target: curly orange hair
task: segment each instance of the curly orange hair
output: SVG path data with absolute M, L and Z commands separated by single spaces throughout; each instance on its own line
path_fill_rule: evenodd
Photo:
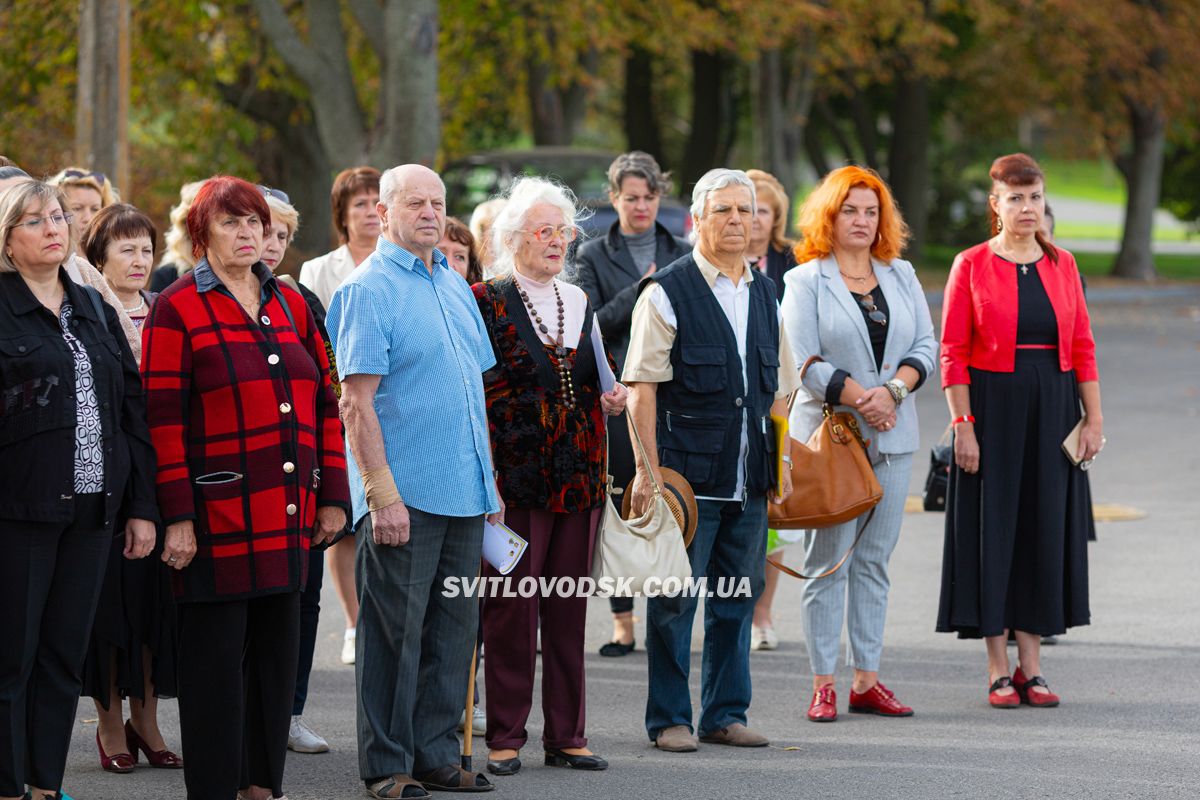
M 861 187 L 872 190 L 879 199 L 879 222 L 877 239 L 871 248 L 871 255 L 886 263 L 900 255 L 909 240 L 910 231 L 902 217 L 888 186 L 874 170 L 855 166 L 847 166 L 829 172 L 806 199 L 801 209 L 799 224 L 802 240 L 794 249 L 796 260 L 800 263 L 827 256 L 832 251 L 834 242 L 834 220 L 852 189 Z

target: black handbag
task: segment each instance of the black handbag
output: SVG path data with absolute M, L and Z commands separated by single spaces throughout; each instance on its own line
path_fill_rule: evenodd
M 923 500 L 924 511 L 945 512 L 946 506 L 950 465 L 953 457 L 952 432 L 952 426 L 948 426 L 937 444 L 931 448 L 930 457 L 930 468 L 926 479 Z

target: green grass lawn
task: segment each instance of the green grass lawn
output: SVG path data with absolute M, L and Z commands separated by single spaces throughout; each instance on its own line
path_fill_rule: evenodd
M 1038 160 L 1046 175 L 1046 192 L 1052 203 L 1055 196 L 1060 196 L 1109 203 L 1124 204 L 1126 196 L 1124 182 L 1114 165 L 1109 160 L 1065 160 L 1045 158 Z
M 1120 239 L 1122 231 L 1121 226 L 1115 225 L 1064 221 L 1060 222 L 1056 220 L 1055 233 L 1056 237 L 1062 238 L 1090 239 L 1116 241 Z M 1187 236 L 1187 231 L 1182 229 L 1165 229 L 1160 226 L 1156 226 L 1154 232 L 1154 241 L 1158 242 L 1175 241 L 1187 241 L 1196 238 Z
M 916 264 L 921 281 L 933 285 L 942 285 L 959 248 L 941 245 L 928 245 L 925 251 L 925 256 Z M 1161 278 L 1172 280 L 1200 281 L 1200 255 L 1159 254 L 1155 257 L 1156 268 Z M 1116 254 L 1094 253 L 1076 253 L 1076 259 L 1080 270 L 1085 276 L 1109 276 Z

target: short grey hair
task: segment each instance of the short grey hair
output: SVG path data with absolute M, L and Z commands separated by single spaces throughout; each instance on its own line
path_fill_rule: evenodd
M 67 206 L 66 196 L 61 189 L 44 182 L 29 180 L 12 185 L 0 192 L 0 273 L 18 272 L 17 266 L 8 255 L 8 239 L 14 227 L 33 205 L 39 205 L 42 210 L 52 202 L 57 201 L 65 215 Z M 70 259 L 75 251 L 77 245 L 73 226 L 67 225 L 67 244 L 63 253 L 63 263 Z
M 564 225 L 578 225 L 579 213 L 574 194 L 569 188 L 548 179 L 534 176 L 523 176 L 513 182 L 504 196 L 505 203 L 493 222 L 491 234 L 495 259 L 490 272 L 493 277 L 509 276 L 515 267 L 514 257 L 513 234 L 523 228 L 527 215 L 535 205 L 546 203 L 558 208 L 562 213 Z
M 636 177 L 645 180 L 651 193 L 664 196 L 672 191 L 672 184 L 670 173 L 664 173 L 655 159 L 647 153 L 635 150 L 619 155 L 610 165 L 607 174 L 609 194 L 616 195 L 620 193 L 623 180 L 629 177 Z
M 694 219 L 702 219 L 705 214 L 708 195 L 712 192 L 733 185 L 743 186 L 749 190 L 751 200 L 752 212 L 757 213 L 756 193 L 754 184 L 745 171 L 723 168 L 718 168 L 709 171 L 700 178 L 693 189 L 690 213 Z
M 404 185 L 405 173 L 416 167 L 424 165 L 404 164 L 386 170 L 380 178 L 379 191 L 379 202 L 390 208 L 396 192 Z M 437 177 L 442 189 L 443 196 L 445 196 L 445 185 L 440 176 L 434 170 L 429 171 Z

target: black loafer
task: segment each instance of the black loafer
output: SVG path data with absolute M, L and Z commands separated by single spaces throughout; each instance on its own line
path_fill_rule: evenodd
M 500 776 L 508 776 L 516 774 L 521 769 L 521 762 L 518 756 L 513 758 L 496 760 L 488 759 L 486 768 L 489 773 Z
M 622 657 L 627 655 L 636 649 L 636 642 L 631 642 L 627 644 L 613 641 L 603 644 L 598 653 L 604 657 Z
M 596 755 L 572 755 L 557 749 L 546 749 L 545 754 L 545 766 L 563 766 L 580 770 L 599 771 L 608 769 L 608 761 Z

